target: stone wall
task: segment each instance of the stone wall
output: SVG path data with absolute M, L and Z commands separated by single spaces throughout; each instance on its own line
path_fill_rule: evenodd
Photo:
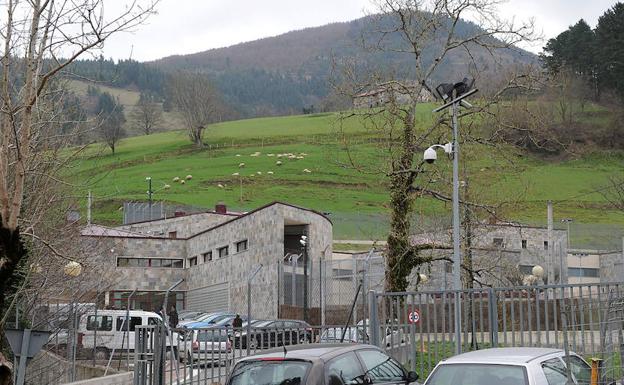
M 624 256 L 622 251 L 614 251 L 600 254 L 600 273 L 601 277 L 600 280 L 602 283 L 617 282 L 624 282 Z
M 199 232 L 210 228 L 224 222 L 234 219 L 238 215 L 230 214 L 219 214 L 211 212 L 187 215 L 148 222 L 137 223 L 117 227 L 117 229 L 129 231 L 155 235 L 163 237 L 168 237 L 170 232 L 176 232 L 177 238 L 187 238 Z

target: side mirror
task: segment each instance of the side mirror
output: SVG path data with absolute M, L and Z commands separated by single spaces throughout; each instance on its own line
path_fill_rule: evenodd
M 412 371 L 409 371 L 407 374 L 406 383 L 409 383 L 407 384 L 414 382 L 418 380 L 419 376 L 416 372 Z

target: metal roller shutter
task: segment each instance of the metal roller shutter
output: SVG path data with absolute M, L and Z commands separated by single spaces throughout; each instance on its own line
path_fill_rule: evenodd
M 224 311 L 228 310 L 229 304 L 228 282 L 218 284 L 187 291 L 186 304 L 187 310 L 210 312 Z

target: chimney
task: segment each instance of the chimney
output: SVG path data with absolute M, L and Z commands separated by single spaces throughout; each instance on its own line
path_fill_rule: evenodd
M 220 202 L 215 205 L 215 212 L 219 214 L 227 214 L 227 206 L 222 202 Z

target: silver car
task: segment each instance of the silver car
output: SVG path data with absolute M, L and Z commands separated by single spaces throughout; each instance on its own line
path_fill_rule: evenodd
M 573 353 L 566 357 L 565 352 L 559 349 L 541 348 L 492 348 L 460 354 L 440 362 L 434 369 L 427 379 L 424 385 L 502 385 L 567 385 L 567 368 L 565 363 L 569 361 L 573 383 L 577 385 L 590 385 L 591 367 L 579 356 Z

